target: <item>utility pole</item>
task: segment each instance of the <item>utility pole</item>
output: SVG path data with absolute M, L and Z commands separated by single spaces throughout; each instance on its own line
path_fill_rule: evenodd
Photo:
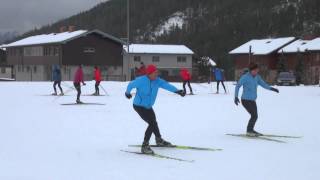
M 127 0 L 127 62 L 126 62 L 128 65 L 127 73 L 129 74 L 127 74 L 130 78 L 131 76 L 130 60 L 130 54 L 129 56 L 130 51 L 129 49 L 130 39 L 129 41 L 130 37 L 130 4 L 129 0 Z M 129 75 L 130 73 L 130 77 Z

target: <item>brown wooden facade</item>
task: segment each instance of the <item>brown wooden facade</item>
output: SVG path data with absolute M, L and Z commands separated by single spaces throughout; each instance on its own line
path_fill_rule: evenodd
M 0 64 L 5 64 L 6 62 L 6 52 L 4 50 L 0 49 Z
M 120 69 L 123 63 L 123 58 L 122 54 L 123 48 L 123 43 L 121 40 L 97 30 L 94 30 L 60 43 L 42 44 L 29 45 L 23 46 L 7 47 L 7 63 L 14 66 L 14 70 L 17 80 L 28 81 L 42 81 L 51 80 L 51 75 L 52 65 L 56 64 L 61 66 L 65 70 L 63 77 L 64 80 L 73 80 L 73 71 L 75 71 L 77 65 L 81 64 L 89 71 L 91 71 L 92 67 L 96 65 L 100 66 L 101 69 L 106 69 L 109 77 L 117 76 L 117 79 L 122 79 L 122 75 Z M 92 75 L 88 74 L 88 78 L 92 78 Z
M 299 67 L 297 66 L 301 66 L 303 73 L 301 79 L 301 80 L 303 84 L 319 84 L 320 72 L 320 51 L 305 51 L 307 52 L 299 53 L 300 52 L 292 53 L 282 53 L 280 56 L 286 70 L 289 71 L 296 73 L 296 72 Z
M 8 64 L 15 65 L 51 65 L 55 64 L 66 65 L 77 65 L 81 64 L 86 65 L 103 65 L 122 66 L 122 48 L 123 44 L 117 41 L 104 37 L 100 34 L 95 32 L 91 32 L 84 36 L 79 37 L 61 44 L 45 44 L 28 46 L 12 47 L 7 47 L 8 55 L 8 59 L 7 57 Z M 37 54 L 28 54 L 26 49 L 28 48 L 32 51 L 37 51 L 37 49 L 43 53 Z
M 274 53 L 267 55 L 251 55 L 249 58 L 249 54 L 239 54 L 233 55 L 233 57 L 235 64 L 235 75 L 236 79 L 239 79 L 242 73 L 247 69 L 250 62 L 254 62 L 258 64 L 260 69 L 260 74 L 267 82 L 272 83 L 275 81 L 276 75 L 276 71 L 278 58 L 278 54 Z

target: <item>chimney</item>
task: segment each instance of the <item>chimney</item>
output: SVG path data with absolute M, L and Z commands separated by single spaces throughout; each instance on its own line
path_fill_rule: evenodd
M 66 31 L 66 27 L 65 26 L 61 26 L 63 27 L 60 27 L 60 33 L 62 33 Z
M 305 35 L 301 38 L 304 40 L 312 40 L 316 38 L 318 36 L 312 35 Z
M 75 31 L 75 26 L 69 26 L 68 29 L 69 32 L 71 32 Z

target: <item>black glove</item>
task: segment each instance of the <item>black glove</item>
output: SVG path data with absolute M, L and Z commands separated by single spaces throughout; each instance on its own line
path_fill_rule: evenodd
M 240 102 L 238 97 L 235 97 L 234 102 L 237 106 Z
M 133 98 L 132 97 L 132 95 L 128 93 L 125 93 L 125 96 L 129 99 Z
M 83 86 L 85 86 L 87 84 L 83 82 Z
M 275 92 L 278 93 L 279 93 L 279 90 L 275 88 L 271 87 L 271 89 L 270 90 Z
M 183 90 L 179 90 L 174 93 L 181 95 L 180 96 L 184 97 L 186 94 Z

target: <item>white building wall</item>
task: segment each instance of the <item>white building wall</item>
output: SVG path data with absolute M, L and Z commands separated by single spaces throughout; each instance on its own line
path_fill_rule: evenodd
M 139 68 L 140 67 L 140 63 L 143 62 L 146 66 L 149 64 L 153 64 L 157 66 L 159 70 L 165 70 L 169 71 L 170 76 L 174 75 L 178 75 L 177 74 L 181 68 L 185 68 L 189 69 L 190 73 L 192 72 L 192 55 L 188 55 L 170 54 L 130 54 L 128 59 L 128 54 L 125 54 L 123 58 L 123 62 L 124 74 L 126 76 L 126 80 L 128 81 L 132 79 L 132 72 L 134 71 L 135 67 Z M 186 62 L 178 62 L 178 57 L 181 56 L 186 57 Z M 153 62 L 153 56 L 159 56 L 159 62 Z M 140 56 L 141 61 L 134 61 L 134 56 Z

